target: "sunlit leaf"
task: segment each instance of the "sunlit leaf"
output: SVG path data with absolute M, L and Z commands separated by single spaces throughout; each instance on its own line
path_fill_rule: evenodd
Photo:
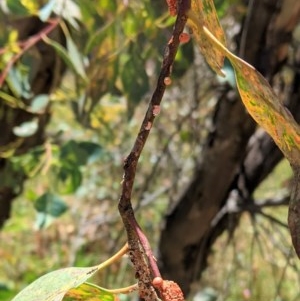
M 51 272 L 41 277 L 32 283 L 19 293 L 12 301 L 61 301 L 67 292 L 74 288 L 77 288 L 98 271 L 108 266 L 124 255 L 128 250 L 128 246 L 126 243 L 116 254 L 100 264 L 96 266 L 84 268 L 72 267 L 62 269 Z M 104 289 L 94 286 L 102 291 L 101 295 L 104 299 L 95 298 L 97 299 L 70 299 L 73 300 L 104 300 L 111 301 L 111 295 L 108 291 L 104 293 Z M 76 295 L 80 294 L 78 292 L 87 293 L 91 293 L 91 288 L 84 286 L 82 290 L 75 290 Z
M 11 30 L 8 35 L 8 48 L 11 52 L 16 53 L 17 53 L 22 50 L 21 49 L 20 46 L 18 42 L 19 36 L 19 32 L 16 30 Z
M 224 59 L 224 53 L 217 48 L 213 47 L 213 44 L 210 39 L 208 39 L 203 30 L 203 26 L 207 27 L 220 42 L 225 46 L 225 36 L 222 28 L 219 22 L 216 11 L 214 5 L 213 0 L 191 0 L 191 8 L 188 14 L 188 24 L 192 30 L 197 43 L 202 53 L 205 57 L 207 62 L 214 71 L 221 76 L 225 76 L 221 70 L 223 65 Z
M 31 102 L 30 109 L 29 107 L 30 112 L 37 113 L 43 113 L 49 102 L 49 95 L 47 94 L 40 94 L 33 98 L 33 99 Z
M 140 29 L 144 27 L 141 23 L 141 22 L 143 19 L 144 18 L 139 18 L 139 16 L 137 16 L 135 11 L 129 7 L 126 11 L 126 14 L 123 20 L 122 25 L 124 32 L 128 37 L 133 38 L 137 35 L 140 30 Z
M 265 78 L 253 67 L 233 54 L 213 36 L 207 28 L 204 28 L 204 32 L 214 45 L 214 48 L 218 48 L 230 61 L 235 71 L 237 86 L 243 102 L 248 111 L 255 121 L 267 131 L 281 150 L 290 163 L 294 165 L 300 165 L 300 128 L 293 117 L 280 101 Z
M 81 18 L 81 13 L 80 8 L 76 1 L 70 0 L 65 0 L 63 1 L 56 1 L 54 9 L 53 9 L 56 14 L 56 15 L 60 16 L 76 29 L 80 31 L 78 24 L 76 20 L 80 20 Z
M 67 292 L 62 301 L 114 301 L 116 300 L 115 295 L 109 292 L 104 289 L 93 284 L 88 283 L 84 283 L 79 286 L 80 287 L 74 288 L 73 288 Z
M 12 301 L 61 301 L 66 293 L 71 289 L 78 286 L 83 283 L 94 274 L 99 270 L 100 266 L 96 266 L 84 268 L 72 267 L 66 268 L 51 272 L 41 277 L 32 283 L 19 293 Z
M 41 20 L 41 21 L 45 22 L 50 16 L 55 7 L 55 5 L 57 1 L 55 0 L 50 0 L 39 10 L 38 15 Z
M 38 128 L 38 121 L 35 117 L 33 120 L 25 122 L 13 128 L 13 132 L 16 136 L 21 137 L 27 137 L 31 136 L 37 132 Z
M 101 0 L 101 9 L 106 10 L 104 11 L 108 11 L 115 12 L 117 9 L 117 4 L 115 0 Z
M 30 14 L 36 14 L 38 11 L 38 4 L 36 0 L 21 0 L 21 2 L 23 5 L 27 10 Z

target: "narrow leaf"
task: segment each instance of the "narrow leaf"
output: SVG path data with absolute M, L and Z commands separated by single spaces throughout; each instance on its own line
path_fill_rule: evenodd
M 83 283 L 94 274 L 99 270 L 100 266 L 94 266 L 85 268 L 71 267 L 58 270 L 49 273 L 41 277 L 32 283 L 19 293 L 12 301 L 61 301 L 66 293 L 71 289 L 77 287 Z
M 82 74 L 81 75 L 81 71 L 76 65 L 76 60 L 71 58 L 70 55 L 67 50 L 58 43 L 53 40 L 49 39 L 48 37 L 44 35 L 42 38 L 45 43 L 52 46 L 56 51 L 58 54 L 70 68 L 74 70 L 78 75 L 82 77 L 82 75 L 84 80 L 87 77 Z
M 214 5 L 213 0 L 191 0 L 191 8 L 188 14 L 188 24 L 191 29 L 202 54 L 203 54 L 207 62 L 214 71 L 220 76 L 224 76 L 224 74 L 221 70 L 224 62 L 224 52 L 213 46 L 213 42 L 205 34 L 203 28 L 204 26 L 208 28 L 211 33 L 223 44 L 225 44 L 225 35 L 221 26 L 218 19 L 216 11 Z
M 289 112 L 280 101 L 265 78 L 253 67 L 233 54 L 215 38 L 211 32 L 206 28 L 203 29 L 205 33 L 215 47 L 220 50 L 230 61 L 235 71 L 237 86 L 243 102 L 249 113 L 257 123 L 267 131 L 292 165 L 300 165 L 300 127 Z
M 4 92 L 5 91 L 0 91 L 0 96 L 2 101 L 3 101 L 9 106 L 13 108 L 19 108 L 24 109 L 25 107 L 24 103 L 18 98 L 15 97 L 9 94 Z
M 66 38 L 68 53 L 71 60 L 76 71 L 82 78 L 86 80 L 87 78 L 84 67 L 82 55 L 79 52 L 77 47 L 69 35 Z

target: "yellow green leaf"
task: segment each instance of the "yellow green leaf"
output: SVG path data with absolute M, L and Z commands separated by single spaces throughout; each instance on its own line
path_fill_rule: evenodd
M 98 271 L 106 267 L 114 262 L 118 259 L 122 257 L 128 250 L 128 246 L 126 243 L 121 250 L 120 250 L 114 255 L 102 263 L 97 266 L 83 268 L 81 267 L 71 267 L 58 270 L 49 273 L 39 278 L 24 289 L 11 301 L 62 301 L 67 292 L 68 292 L 74 288 L 77 288 Z M 105 301 L 110 301 L 111 295 L 110 297 L 111 292 L 107 292 Z M 95 301 L 100 299 L 68 299 L 71 300 L 84 300 Z
M 100 266 L 95 266 L 93 267 L 84 268 L 72 267 L 66 268 L 54 271 L 47 274 L 39 278 L 28 286 L 17 295 L 12 301 L 61 301 L 66 293 L 71 289 L 78 286 L 84 282 L 99 270 Z
M 203 54 L 207 62 L 214 71 L 218 74 L 224 77 L 224 73 L 221 71 L 224 61 L 224 53 L 217 48 L 213 47 L 213 42 L 206 35 L 203 30 L 203 26 L 207 27 L 220 42 L 225 45 L 225 36 L 222 28 L 219 22 L 216 11 L 214 5 L 213 0 L 191 0 L 191 8 L 187 15 L 188 15 L 188 24 L 191 29 L 202 54 Z
M 63 299 L 63 301 L 113 301 L 117 300 L 116 296 L 113 294 L 104 289 L 93 284 L 88 283 L 84 283 L 79 286 L 80 287 L 74 288 L 73 288 L 67 292 Z
M 23 6 L 27 9 L 29 13 L 34 14 L 36 14 L 37 13 L 39 8 L 38 4 L 36 0 L 22 0 L 19 2 L 21 2 Z
M 233 54 L 223 45 L 214 36 L 205 26 L 204 28 L 204 32 L 213 45 L 213 47 L 218 49 L 225 56 L 229 59 L 235 71 L 236 80 L 238 89 L 243 102 L 249 113 L 257 123 L 265 129 L 273 139 L 290 163 L 294 165 L 300 165 L 300 128 L 290 113 L 280 101 L 265 78 L 253 67 Z

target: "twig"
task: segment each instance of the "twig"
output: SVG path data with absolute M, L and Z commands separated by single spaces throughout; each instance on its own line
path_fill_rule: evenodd
M 128 244 L 126 243 L 118 252 L 108 259 L 99 265 L 98 269 L 103 269 L 108 266 L 110 265 L 118 259 L 120 258 L 127 253 L 128 249 Z
M 136 284 L 132 285 L 129 285 L 131 286 L 115 289 L 109 289 L 105 288 L 105 292 L 106 291 L 113 294 L 127 294 L 132 292 L 138 289 L 138 285 Z
M 48 20 L 49 25 L 36 34 L 32 36 L 25 41 L 20 42 L 19 45 L 22 46 L 22 50 L 13 56 L 7 64 L 3 70 L 0 75 L 0 88 L 2 87 L 6 77 L 9 71 L 16 62 L 24 53 L 38 42 L 41 40 L 43 35 L 47 35 L 53 30 L 54 30 L 59 23 L 59 18 L 55 18 L 57 19 Z
M 135 178 L 137 164 L 142 151 L 151 129 L 155 118 L 160 113 L 160 104 L 170 77 L 176 54 L 180 43 L 179 36 L 183 32 L 187 19 L 186 13 L 190 6 L 190 0 L 180 0 L 178 6 L 177 17 L 171 38 L 167 45 L 165 50 L 161 69 L 156 88 L 153 94 L 140 129 L 132 149 L 130 153 L 124 162 L 124 172 L 121 196 L 119 202 L 118 208 L 124 224 L 127 234 L 129 249 L 129 254 L 134 266 L 139 283 L 140 295 L 146 300 L 158 300 L 158 297 L 152 285 L 152 281 L 154 277 L 160 277 L 160 273 L 148 241 L 136 220 L 133 211 L 131 201 L 132 190 Z
M 270 220 L 270 221 L 275 223 L 284 228 L 288 229 L 288 227 L 287 223 L 281 221 L 275 217 L 260 210 L 261 211 L 256 211 L 257 213 Z

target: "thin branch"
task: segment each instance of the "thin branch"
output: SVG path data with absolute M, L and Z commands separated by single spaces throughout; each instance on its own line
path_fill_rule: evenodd
M 186 13 L 190 6 L 190 0 L 183 0 L 179 2 L 178 12 L 172 36 L 165 49 L 162 65 L 156 88 L 153 94 L 140 129 L 132 149 L 130 153 L 124 162 L 124 173 L 122 186 L 122 190 L 118 206 L 127 234 L 129 249 L 129 255 L 136 271 L 136 275 L 139 281 L 140 296 L 147 300 L 158 300 L 158 297 L 152 285 L 152 281 L 154 277 L 160 277 L 160 273 L 155 259 L 148 241 L 146 237 L 137 222 L 132 208 L 131 199 L 132 191 L 136 173 L 137 164 L 153 124 L 155 117 L 160 113 L 160 104 L 162 99 L 171 74 L 172 68 L 180 42 L 179 36 L 183 32 L 187 19 Z
M 252 200 L 251 198 L 247 199 L 241 199 L 241 197 L 237 191 L 233 190 L 230 194 L 227 201 L 223 207 L 219 211 L 212 221 L 211 224 L 212 227 L 216 226 L 220 221 L 226 214 L 241 213 L 246 211 L 252 213 L 252 214 L 256 213 L 261 214 L 269 218 L 267 215 L 262 213 L 262 208 L 273 207 L 277 207 L 281 206 L 288 205 L 290 197 L 288 194 L 282 196 L 260 200 Z M 284 224 L 284 228 L 288 225 Z M 276 222 L 278 220 L 273 220 Z
M 285 223 L 281 221 L 275 217 L 260 210 L 261 211 L 256 211 L 256 213 L 257 213 L 268 219 L 272 222 L 277 224 L 282 227 L 288 229 L 288 227 L 287 223 Z
M 108 259 L 99 265 L 98 269 L 103 269 L 108 266 L 110 265 L 127 253 L 128 249 L 128 244 L 126 243 L 118 252 Z
M 37 43 L 42 39 L 42 36 L 47 35 L 53 30 L 54 30 L 59 23 L 60 19 L 56 18 L 57 19 L 48 20 L 49 25 L 36 34 L 32 36 L 25 41 L 20 42 L 19 44 L 22 48 L 22 50 L 13 56 L 7 64 L 3 70 L 0 75 L 0 87 L 1 89 L 6 78 L 9 71 L 19 58 L 29 49 Z M 6 49 L 2 49 L 3 52 Z

